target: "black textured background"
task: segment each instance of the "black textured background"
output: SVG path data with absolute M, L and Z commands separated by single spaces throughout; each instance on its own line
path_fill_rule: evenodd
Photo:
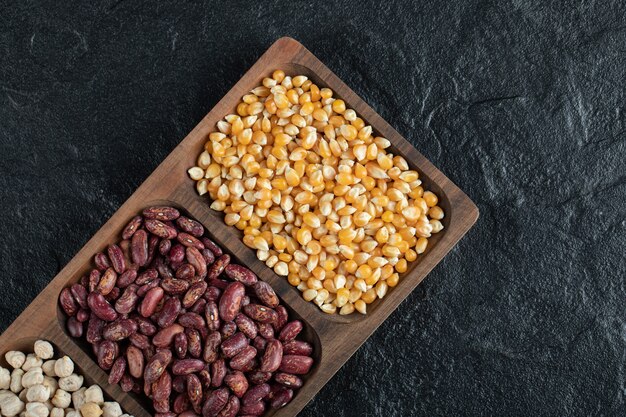
M 458 415 L 624 415 L 626 332 L 624 303 L 626 223 L 626 12 L 623 1 L 547 2 L 543 1 L 443 2 L 360 1 L 356 3 L 299 1 L 253 2 L 109 1 L 87 2 L 0 0 L 0 275 L 0 326 L 3 330 L 268 47 L 280 36 L 289 35 L 301 41 L 478 203 L 482 215 L 475 227 L 320 393 L 301 415 L 369 416 Z

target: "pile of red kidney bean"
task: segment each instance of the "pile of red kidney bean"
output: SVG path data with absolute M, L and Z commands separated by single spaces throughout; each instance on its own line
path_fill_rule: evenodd
M 108 246 L 106 253 L 96 253 L 94 260 L 96 267 L 76 284 L 62 290 L 58 300 L 67 317 L 67 330 L 74 338 L 84 337 L 91 344 L 99 366 L 109 373 L 109 384 L 119 383 L 124 391 L 144 392 L 151 400 L 157 417 L 219 416 L 224 417 L 262 415 L 268 407 L 279 408 L 287 404 L 303 383 L 301 376 L 309 372 L 313 364 L 311 343 L 296 339 L 304 328 L 300 320 L 289 321 L 288 313 L 271 287 L 246 267 L 231 263 L 230 256 L 204 234 L 204 227 L 198 222 L 183 216 L 173 207 L 150 207 L 131 220 L 122 233 L 122 242 Z

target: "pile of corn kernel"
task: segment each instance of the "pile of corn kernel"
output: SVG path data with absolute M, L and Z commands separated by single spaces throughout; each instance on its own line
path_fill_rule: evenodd
M 333 98 L 333 90 L 319 87 L 303 75 L 291 77 L 278 70 L 242 98 L 235 111 L 217 123 L 217 131 L 211 133 L 195 166 L 187 170 L 201 196 L 208 193 L 213 201 L 210 207 L 225 214 L 224 222 L 243 231 L 243 243 L 257 251 L 257 258 L 300 290 L 304 299 L 313 302 L 325 313 L 352 314 L 355 310 L 366 315 L 367 304 L 385 296 L 389 288 L 398 285 L 400 276 L 426 247 L 430 236 L 441 231 L 444 213 L 435 194 L 422 188 L 418 172 L 410 169 L 405 158 L 387 151 L 391 144 L 386 138 L 375 136 L 372 130 L 343 100 Z

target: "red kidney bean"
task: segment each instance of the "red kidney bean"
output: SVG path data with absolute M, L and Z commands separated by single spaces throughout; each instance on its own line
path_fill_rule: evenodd
M 222 327 L 220 331 L 221 334 L 223 339 L 229 338 L 231 336 L 236 332 L 237 328 L 236 324 L 233 322 L 227 322 L 222 325 Z
M 176 245 L 173 245 L 168 254 L 168 258 L 171 264 L 172 263 L 179 263 L 184 261 L 186 255 L 184 246 L 180 244 L 175 244 Z
M 196 359 L 182 359 L 174 361 L 172 368 L 172 372 L 176 375 L 187 375 L 198 372 L 204 368 L 205 364 L 202 360 Z
M 279 335 L 279 339 L 283 342 L 294 340 L 303 329 L 303 323 L 299 320 L 294 320 L 285 325 Z
M 99 343 L 97 355 L 98 365 L 104 370 L 111 370 L 112 366 L 118 355 L 119 349 L 118 345 L 114 342 L 109 340 L 105 340 Z
M 205 366 L 205 369 L 201 370 L 198 374 L 198 376 L 202 384 L 204 390 L 207 391 L 211 388 L 211 377 L 210 372 Z
M 237 416 L 240 409 L 240 402 L 238 397 L 231 395 L 228 400 L 226 406 L 219 412 L 217 417 L 233 417 Z
M 174 338 L 174 350 L 176 355 L 179 359 L 183 359 L 186 357 L 188 349 L 188 341 L 187 337 L 185 333 L 178 333 Z
M 244 314 L 240 313 L 235 317 L 235 322 L 239 330 L 247 337 L 252 340 L 256 337 L 258 333 L 258 329 L 253 320 Z
M 288 313 L 285 307 L 281 305 L 280 305 L 275 308 L 276 314 L 277 312 L 277 317 L 276 321 L 271 324 L 274 328 L 276 332 L 280 332 L 284 326 L 285 326 L 288 321 Z
M 82 323 L 86 322 L 90 317 L 90 311 L 87 309 L 81 309 L 83 308 L 79 309 L 75 317 L 76 317 L 77 320 Z
M 179 299 L 175 297 L 170 297 L 164 302 L 163 306 L 158 314 L 157 323 L 161 328 L 169 327 L 170 325 L 174 324 L 178 317 L 182 308 L 181 303 Z
M 188 328 L 200 329 L 205 328 L 206 324 L 203 317 L 195 313 L 188 312 L 180 315 L 178 319 L 178 323 L 182 325 L 183 327 Z
M 258 330 L 259 335 L 268 340 L 274 339 L 275 335 L 273 327 L 270 324 L 266 323 L 259 323 L 258 326 Z
M 203 417 L 212 417 L 217 415 L 226 405 L 228 401 L 229 397 L 229 392 L 228 388 L 221 388 L 209 393 L 205 402 L 202 408 L 202 413 Z
M 199 250 L 205 249 L 205 248 L 202 242 L 192 235 L 184 232 L 182 232 L 177 235 L 177 241 L 183 245 L 183 246 L 190 247 L 194 247 Z
M 313 364 L 313 359 L 307 356 L 293 355 L 284 355 L 279 369 L 283 372 L 300 375 L 305 374 L 309 372 Z
M 290 402 L 293 397 L 293 390 L 285 388 L 282 388 L 274 394 L 273 398 L 272 398 L 270 403 L 271 407 L 276 409 L 284 407 L 288 403 Z
M 101 319 L 107 321 L 114 321 L 118 316 L 117 312 L 114 309 L 107 301 L 101 293 L 95 292 L 91 292 L 88 296 L 88 304 L 91 311 L 97 316 Z
M 122 238 L 125 239 L 130 239 L 136 231 L 140 228 L 143 223 L 143 217 L 141 216 L 134 216 L 129 222 L 124 229 L 122 233 Z
M 157 252 L 157 248 L 159 244 L 160 240 L 157 236 L 151 235 L 150 236 L 148 240 L 148 258 L 146 262 L 146 266 L 147 265 L 151 264 Z
M 175 413 L 179 413 L 179 417 L 182 412 L 188 411 L 191 406 L 190 400 L 189 399 L 186 393 L 181 393 L 175 397 L 172 408 Z
M 125 357 L 118 357 L 113 364 L 109 374 L 108 381 L 109 384 L 116 384 L 120 382 L 125 372 L 127 367 L 127 363 Z
M 156 347 L 163 348 L 170 346 L 173 341 L 176 334 L 184 332 L 184 327 L 175 323 L 162 329 L 153 337 L 152 342 Z
M 276 294 L 269 284 L 263 281 L 259 281 L 254 283 L 252 287 L 258 299 L 265 305 L 271 308 L 274 308 L 279 305 L 279 300 Z
M 156 401 L 162 402 L 163 401 L 168 402 L 171 392 L 172 380 L 171 376 L 166 369 L 153 385 L 151 390 L 153 398 Z
M 201 249 L 200 252 L 202 255 L 207 265 L 212 265 L 215 261 L 215 255 L 210 250 L 205 248 L 206 249 Z
M 121 388 L 123 392 L 130 392 L 133 388 L 134 384 L 134 380 L 133 379 L 130 375 L 125 373 L 122 377 L 119 383 Z
M 187 375 L 186 385 L 187 387 L 187 395 L 193 407 L 195 412 L 201 412 L 203 395 L 203 391 L 201 382 L 198 376 L 194 374 Z
M 276 321 L 277 317 L 277 313 L 272 309 L 268 307 L 262 305 L 256 304 L 250 304 L 243 307 L 243 312 L 247 315 L 252 319 L 260 323 L 271 323 Z
M 146 230 L 156 236 L 163 239 L 172 239 L 176 237 L 178 233 L 177 233 L 176 229 L 166 224 L 159 220 L 153 219 L 148 219 L 144 223 Z
M 144 317 L 150 317 L 156 310 L 157 306 L 164 296 L 164 292 L 162 288 L 157 287 L 149 290 L 142 301 L 139 307 L 139 313 Z
M 200 315 L 204 313 L 207 301 L 203 298 L 199 298 L 187 311 L 192 312 Z
M 94 262 L 98 271 L 103 271 L 111 267 L 111 264 L 108 257 L 104 253 L 100 252 L 94 256 Z
M 251 301 L 250 297 L 246 295 L 246 296 L 243 297 L 241 305 L 242 305 L 242 309 L 245 306 L 250 304 L 251 302 Z
M 244 406 L 254 404 L 263 400 L 270 392 L 270 388 L 269 384 L 265 383 L 263 384 L 254 386 L 247 391 L 242 398 L 242 402 Z
M 247 268 L 243 266 L 235 264 L 228 264 L 224 269 L 224 274 L 231 279 L 235 281 L 239 281 L 245 285 L 249 286 L 253 285 L 258 282 L 258 278 L 254 272 Z
M 138 274 L 136 269 L 135 268 L 132 268 L 128 269 L 122 274 L 118 277 L 116 282 L 116 286 L 123 289 L 134 283 L 137 278 Z
M 98 270 L 95 269 L 90 272 L 88 280 L 89 280 L 88 288 L 88 292 L 94 292 L 100 280 L 101 274 L 102 273 Z
M 283 346 L 285 355 L 291 355 L 310 356 L 313 351 L 312 345 L 306 342 L 297 340 L 293 340 L 284 343 Z
M 105 340 L 120 341 L 127 338 L 138 330 L 138 325 L 134 320 L 130 319 L 119 319 L 105 326 L 102 333 Z
M 232 358 L 244 349 L 248 344 L 248 340 L 243 333 L 235 333 L 235 334 L 223 341 L 220 346 L 223 354 L 226 358 Z
M 169 278 L 174 278 L 174 274 L 171 267 L 167 264 L 165 259 L 161 257 L 157 257 L 154 263 L 160 277 L 164 279 Z
M 166 206 L 155 206 L 144 209 L 142 213 L 145 219 L 156 219 L 164 221 L 168 221 L 175 220 L 180 217 L 180 212 L 176 209 L 172 207 Z
M 203 279 L 207 276 L 207 267 L 206 262 L 200 251 L 195 247 L 187 247 L 185 250 L 186 258 L 187 262 L 194 267 L 197 275 L 198 276 Z
M 87 299 L 88 294 L 86 289 L 83 285 L 79 284 L 73 284 L 70 288 L 71 295 L 81 308 L 86 309 L 88 308 Z
M 226 364 L 224 360 L 220 358 L 211 364 L 211 385 L 216 388 L 222 385 L 223 380 L 227 373 L 227 369 Z
M 226 254 L 222 254 L 224 255 L 219 256 L 216 260 L 211 266 L 209 270 L 207 275 L 208 279 L 214 279 L 218 278 L 229 264 L 231 260 L 230 255 Z
M 148 292 L 152 289 L 160 286 L 161 280 L 162 279 L 157 279 L 141 286 L 137 291 L 138 296 L 143 297 L 145 297 Z M 157 304 L 157 308 L 158 310 L 158 306 Z
M 204 295 L 204 298 L 208 301 L 217 301 L 221 295 L 222 291 L 220 288 L 213 286 L 209 286 L 206 291 Z
M 178 280 L 179 279 L 166 278 L 161 281 L 161 286 L 164 290 L 164 291 L 170 295 L 179 295 L 185 293 L 189 289 L 190 285 L 190 281 Z
M 217 304 L 213 301 L 209 301 L 206 305 L 205 310 L 205 316 L 208 328 L 213 331 L 220 329 L 221 322 L 219 317 L 219 313 Z
M 259 385 L 268 382 L 271 378 L 272 377 L 272 373 L 268 372 L 256 371 L 252 371 L 254 372 L 250 372 L 247 376 L 250 383 L 255 385 Z
M 73 337 L 77 338 L 82 337 L 84 329 L 83 323 L 77 320 L 76 317 L 73 316 L 68 318 L 67 323 L 66 323 L 69 334 Z
M 206 290 L 208 285 L 205 281 L 201 281 L 193 284 L 191 286 L 184 296 L 182 302 L 183 307 L 188 308 L 192 306 L 201 296 Z
M 280 341 L 274 339 L 268 341 L 264 354 L 261 360 L 260 370 L 266 372 L 275 372 L 281 365 L 283 354 L 283 347 Z
M 157 331 L 157 327 L 149 320 L 141 316 L 135 314 L 132 318 L 136 321 L 139 327 L 139 332 L 147 336 L 151 336 L 155 334 Z
M 172 388 L 175 392 L 179 393 L 183 393 L 186 392 L 186 385 L 187 377 L 185 376 L 175 376 L 172 380 Z
M 203 237 L 201 240 L 205 247 L 212 251 L 214 253 L 215 257 L 219 257 L 223 255 L 223 252 L 220 246 L 217 245 L 217 244 L 207 237 Z
M 71 292 L 70 288 L 64 288 L 61 292 L 59 296 L 59 303 L 62 308 L 67 316 L 74 316 L 77 312 L 79 307 Z
M 102 329 L 106 323 L 98 317 L 92 312 L 88 324 L 86 338 L 87 342 L 94 344 L 102 340 Z
M 128 314 L 135 310 L 136 307 L 139 300 L 139 296 L 137 293 L 138 287 L 134 284 L 130 284 L 124 291 L 120 298 L 117 299 L 115 305 L 115 309 L 118 313 L 123 314 Z
M 233 321 L 241 309 L 241 301 L 245 293 L 245 289 L 244 285 L 238 282 L 233 282 L 225 289 L 219 301 L 219 317 L 225 321 Z
M 199 238 L 204 234 L 204 227 L 198 222 L 189 218 L 182 216 L 180 216 L 176 221 L 177 226 L 183 231 L 192 235 Z
M 127 347 L 126 354 L 126 359 L 130 375 L 136 378 L 141 378 L 143 374 L 144 370 L 144 356 L 141 350 L 132 345 Z
M 184 263 L 176 270 L 175 275 L 176 279 L 188 280 L 188 281 L 192 280 L 195 275 L 195 269 L 192 265 L 188 263 Z
M 242 405 L 239 410 L 240 416 L 260 416 L 264 414 L 266 406 L 264 402 L 260 401 L 247 405 Z
M 159 253 L 163 256 L 166 256 L 169 252 L 171 248 L 172 244 L 171 240 L 167 239 L 162 239 L 159 244 L 158 249 Z
M 129 339 L 130 343 L 134 346 L 140 349 L 146 349 L 149 345 L 150 347 L 150 339 L 146 336 L 140 333 L 135 333 L 131 335 L 130 334 Z
M 143 375 L 146 383 L 151 384 L 157 380 L 165 370 L 170 363 L 172 359 L 172 355 L 171 351 L 167 350 L 159 350 L 155 355 L 151 357 L 145 367 Z
M 138 230 L 132 237 L 130 248 L 131 248 L 131 261 L 139 266 L 144 266 L 147 264 L 149 256 L 149 240 L 148 235 L 145 230 Z
M 257 350 L 252 346 L 248 345 L 240 352 L 230 360 L 230 368 L 237 370 L 245 370 L 246 366 L 257 354 Z
M 267 344 L 267 340 L 261 336 L 259 334 L 253 341 L 253 346 L 260 352 L 265 350 Z
M 136 277 L 135 283 L 139 286 L 141 286 L 153 281 L 157 279 L 159 275 L 157 270 L 153 268 L 150 268 L 145 270 L 140 274 Z
M 108 294 L 104 296 L 105 300 L 106 300 L 110 303 L 111 303 L 115 302 L 120 295 L 121 291 L 118 287 L 113 287 L 113 288 Z
M 187 338 L 188 346 L 187 350 L 188 350 L 189 355 L 195 358 L 199 358 L 202 353 L 202 344 L 200 334 L 197 330 L 193 329 L 186 329 L 185 332 Z
M 208 363 L 212 363 L 218 359 L 218 350 L 222 340 L 221 335 L 218 331 L 212 331 L 206 338 L 204 348 L 203 357 L 204 361 Z
M 243 373 L 239 371 L 236 371 L 228 374 L 224 377 L 224 382 L 238 398 L 243 397 L 249 386 L 248 381 Z
M 127 268 L 131 265 L 135 267 L 137 266 L 132 262 L 131 255 L 131 241 L 129 240 L 123 240 L 119 242 L 119 248 L 121 249 L 124 262 L 125 262 Z
M 291 388 L 300 388 L 303 384 L 302 379 L 295 375 L 282 372 L 279 372 L 274 375 L 274 380 L 278 383 L 286 387 Z
M 170 410 L 169 401 L 165 400 L 163 401 L 159 401 L 153 400 L 153 407 L 157 413 L 169 413 Z
M 214 278 L 216 279 L 207 279 L 208 284 L 211 286 L 217 287 L 219 289 L 223 291 L 230 283 L 230 282 L 225 280 Z
M 115 271 L 119 274 L 123 273 L 126 269 L 126 262 L 124 258 L 124 254 L 118 245 L 113 244 L 108 247 L 107 251 L 110 262 Z

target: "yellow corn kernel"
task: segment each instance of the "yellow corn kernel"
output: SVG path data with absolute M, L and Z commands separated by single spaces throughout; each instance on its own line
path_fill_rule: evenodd
M 321 224 L 319 217 L 313 213 L 309 212 L 306 212 L 302 217 L 304 223 L 312 228 L 318 228 L 322 225 Z
M 354 307 L 358 312 L 362 314 L 366 314 L 367 306 L 365 302 L 363 300 L 359 299 L 354 302 Z
M 312 278 L 307 279 L 306 284 L 307 282 L 307 286 L 311 289 L 319 290 L 323 288 L 323 286 L 320 280 L 314 277 L 310 277 Z
M 407 268 L 407 260 L 405 259 L 401 259 L 396 263 L 395 268 L 398 273 L 402 273 L 406 272 Z
M 366 279 L 371 276 L 372 272 L 372 270 L 370 266 L 366 264 L 361 264 L 356 271 L 355 276 L 358 278 Z
M 348 315 L 353 313 L 354 311 L 354 306 L 352 303 L 348 303 L 341 307 L 341 308 L 339 312 L 340 315 Z
M 317 291 L 314 289 L 309 288 L 302 293 L 303 298 L 307 301 L 312 301 L 317 295 Z
M 438 201 L 438 200 L 437 196 L 433 193 L 429 191 L 425 191 L 423 195 L 423 198 L 428 206 L 429 207 L 433 207 L 437 205 Z
M 419 237 L 415 246 L 415 252 L 418 254 L 423 254 L 426 249 L 428 242 L 427 238 L 421 237 L 420 238 Z
M 386 244 L 389 239 L 389 232 L 387 228 L 383 227 L 376 232 L 375 237 L 376 241 L 380 244 Z
M 367 291 L 361 296 L 361 300 L 365 302 L 366 304 L 370 304 L 374 301 L 376 300 L 377 296 L 376 292 L 374 288 L 371 288 L 371 289 Z
M 429 217 L 433 219 L 440 220 L 444 218 L 444 213 L 440 206 L 434 206 L 429 209 L 428 213 Z
M 350 296 L 350 290 L 349 290 L 345 288 L 341 288 L 337 290 L 336 295 L 335 304 L 340 308 L 347 304 Z
M 397 273 L 395 273 L 393 274 L 385 280 L 385 281 L 389 288 L 390 287 L 394 287 L 398 284 L 399 280 L 399 274 Z
M 336 99 L 332 104 L 332 110 L 336 113 L 341 114 L 346 110 L 346 106 L 344 101 L 340 99 Z

